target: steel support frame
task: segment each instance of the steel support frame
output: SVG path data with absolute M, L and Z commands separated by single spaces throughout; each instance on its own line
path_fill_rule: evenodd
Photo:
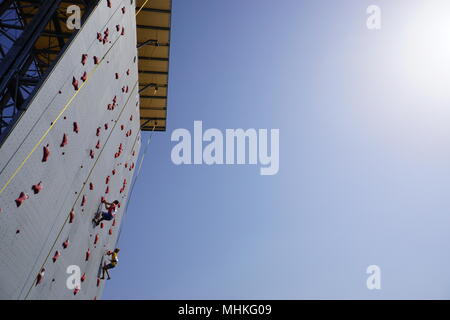
M 0 145 L 20 114 L 26 109 L 27 104 L 39 85 L 43 82 L 45 75 L 58 59 L 60 53 L 64 50 L 76 32 L 69 34 L 61 32 L 61 23 L 65 23 L 58 16 L 58 10 L 60 5 L 65 2 L 73 3 L 73 0 L 27 0 L 24 6 L 21 0 L 4 0 L 0 5 L 0 19 L 10 9 L 9 13 L 14 12 L 16 16 L 7 20 L 20 22 L 16 24 L 5 23 L 5 19 L 0 22 L 0 36 L 13 43 L 9 50 L 0 45 L 1 60 L 0 67 Z M 35 50 L 34 45 L 40 36 L 53 37 L 57 38 L 58 47 L 50 47 L 46 50 Z M 84 5 L 84 13 L 82 17 L 82 25 L 99 1 L 97 0 L 75 0 L 78 3 Z M 34 15 L 29 13 L 25 14 L 20 9 L 31 5 L 37 9 Z M 15 30 L 22 30 L 21 35 L 14 40 L 14 36 L 7 36 L 9 31 L 14 35 Z M 50 59 L 41 54 L 54 54 L 58 57 Z M 25 26 L 25 16 L 30 22 Z

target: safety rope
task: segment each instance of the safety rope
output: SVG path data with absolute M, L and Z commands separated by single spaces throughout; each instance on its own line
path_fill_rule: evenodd
M 145 6 L 149 0 L 146 0 L 144 3 L 139 9 L 136 14 L 136 17 L 138 15 Z
M 125 209 L 124 210 L 121 223 L 120 224 L 119 233 L 117 238 L 115 248 L 119 242 L 124 223 L 125 216 L 128 211 L 128 206 L 131 200 L 133 194 L 134 188 L 140 174 L 141 168 L 145 157 L 147 153 L 148 149 L 150 143 L 156 127 L 156 124 L 155 124 L 147 141 L 147 143 L 137 169 L 136 171 L 135 178 L 133 181 L 129 194 Z

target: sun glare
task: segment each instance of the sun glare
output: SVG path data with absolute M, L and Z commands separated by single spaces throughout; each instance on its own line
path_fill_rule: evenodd
M 450 97 L 450 0 L 429 0 L 423 2 L 418 6 L 414 6 L 406 17 L 402 37 L 400 41 L 401 45 L 401 54 L 399 58 L 401 62 L 404 79 L 415 90 L 419 93 L 432 96 L 439 99 L 445 99 Z

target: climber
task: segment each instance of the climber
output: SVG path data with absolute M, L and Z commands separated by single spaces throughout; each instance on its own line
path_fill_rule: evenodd
M 119 202 L 120 201 L 116 200 L 111 203 L 109 203 L 105 201 L 103 202 L 107 211 L 99 211 L 92 221 L 97 225 L 101 223 L 100 222 L 105 220 L 108 221 L 112 220 L 115 217 L 117 209 L 119 205 Z
M 102 281 L 105 277 L 105 272 L 108 276 L 108 280 L 110 280 L 111 279 L 108 270 L 111 269 L 115 268 L 118 262 L 118 254 L 120 250 L 121 249 L 117 248 L 113 251 L 108 251 L 106 254 L 111 256 L 109 264 L 105 264 L 102 269 L 103 273 L 102 274 Z

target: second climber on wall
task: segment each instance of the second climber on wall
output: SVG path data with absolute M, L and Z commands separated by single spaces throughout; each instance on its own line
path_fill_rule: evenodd
M 107 211 L 105 211 L 99 210 L 93 220 L 93 221 L 97 227 L 102 221 L 109 221 L 113 220 L 116 214 L 119 205 L 119 201 L 118 200 L 114 200 L 111 204 L 106 201 L 103 202 Z

